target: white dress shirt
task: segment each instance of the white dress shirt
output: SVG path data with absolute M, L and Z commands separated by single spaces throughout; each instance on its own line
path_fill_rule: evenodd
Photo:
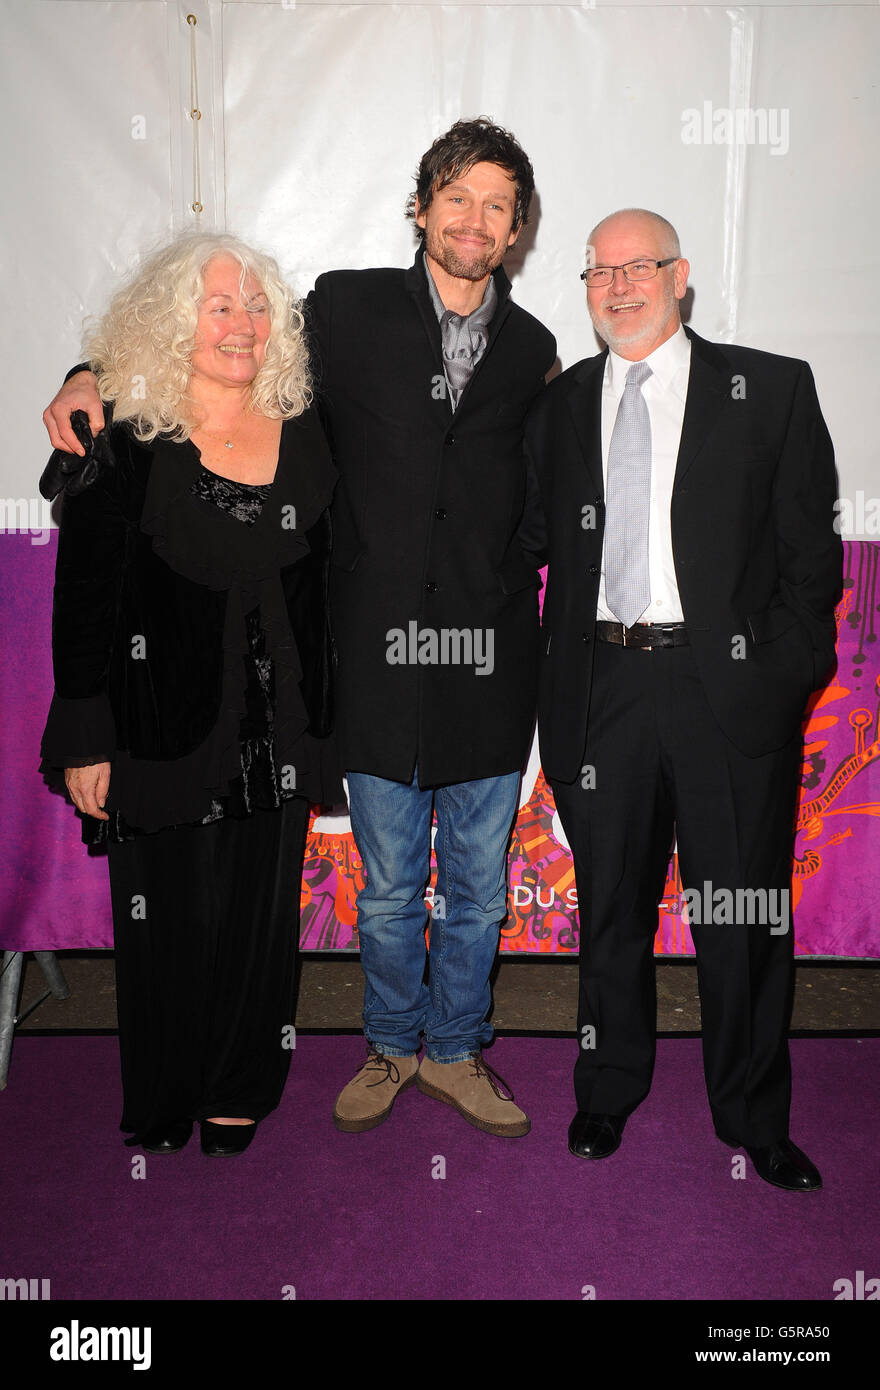
M 643 360 L 651 367 L 652 375 L 641 388 L 649 412 L 652 446 L 651 488 L 649 522 L 649 572 L 651 600 L 638 621 L 648 623 L 683 622 L 673 557 L 671 530 L 671 498 L 689 379 L 691 345 L 681 324 L 676 333 Z M 609 348 L 602 391 L 601 428 L 604 490 L 607 498 L 609 446 L 628 370 L 634 364 Z M 606 605 L 604 544 L 597 607 L 598 620 L 619 621 Z

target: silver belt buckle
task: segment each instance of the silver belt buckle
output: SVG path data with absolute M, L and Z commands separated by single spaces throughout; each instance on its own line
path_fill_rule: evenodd
M 627 642 L 627 632 L 635 629 L 629 629 L 624 625 L 622 625 L 622 630 L 623 646 L 641 650 L 651 650 L 654 648 L 650 645 L 646 646 L 642 646 L 635 641 L 631 644 Z

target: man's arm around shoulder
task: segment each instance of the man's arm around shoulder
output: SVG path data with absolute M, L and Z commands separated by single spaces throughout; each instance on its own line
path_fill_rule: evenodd
M 70 424 L 70 417 L 76 410 L 83 410 L 87 415 L 91 431 L 94 437 L 104 428 L 105 421 L 103 407 L 97 388 L 97 379 L 87 363 L 78 365 L 66 374 L 63 385 L 42 415 L 53 448 L 84 457 L 85 452 Z

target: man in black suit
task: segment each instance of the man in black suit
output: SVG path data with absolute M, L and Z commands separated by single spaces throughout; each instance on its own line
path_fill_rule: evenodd
M 423 155 L 408 210 L 421 238 L 412 268 L 333 272 L 320 276 L 306 306 L 319 402 L 340 477 L 333 509 L 332 615 L 337 653 L 338 730 L 355 840 L 367 873 L 357 906 L 369 1057 L 337 1099 L 333 1120 L 344 1132 L 364 1131 L 385 1120 L 400 1090 L 414 1083 L 488 1133 L 512 1137 L 528 1133 L 529 1121 L 480 1057 L 491 1038 L 489 977 L 506 908 L 506 852 L 534 722 L 539 650 L 537 557 L 528 550 L 533 503 L 523 451 L 524 418 L 555 358 L 555 340 L 545 327 L 510 300 L 510 282 L 500 263 L 525 224 L 534 185 L 531 163 L 511 134 L 483 119 L 458 122 Z M 67 425 L 71 409 L 87 408 L 94 431 L 103 423 L 90 378 L 80 375 L 67 385 L 44 414 L 54 446 L 81 451 Z M 430 922 L 429 974 L 425 982 L 425 888 L 429 873 L 433 808 L 437 813 L 438 882 Z M 425 1033 L 426 1054 L 419 1065 L 420 1034 Z
M 571 1153 L 598 1160 L 618 1148 L 626 1119 L 649 1092 L 655 1055 L 656 1009 L 653 940 L 674 835 L 699 971 L 705 1082 L 716 1132 L 726 1144 L 745 1147 L 761 1177 L 789 1191 L 821 1187 L 818 1170 L 788 1138 L 790 1074 L 787 1034 L 793 988 L 793 950 L 789 894 L 803 709 L 834 663 L 834 607 L 841 587 L 842 547 L 833 525 L 836 482 L 832 447 L 807 363 L 746 348 L 708 343 L 682 326 L 678 309 L 690 273 L 673 227 L 655 214 L 629 209 L 604 219 L 590 237 L 586 278 L 589 315 L 609 350 L 568 368 L 538 400 L 526 428 L 527 447 L 538 474 L 548 529 L 549 576 L 543 618 L 539 713 L 541 757 L 575 861 L 580 921 L 579 1053 L 575 1068 L 577 1113 L 568 1133 Z

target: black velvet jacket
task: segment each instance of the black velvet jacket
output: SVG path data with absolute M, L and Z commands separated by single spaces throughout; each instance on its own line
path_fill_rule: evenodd
M 53 656 L 55 692 L 42 743 L 44 770 L 112 761 L 111 798 L 118 789 L 117 764 L 169 763 L 209 751 L 213 784 L 201 791 L 220 795 L 240 767 L 238 734 L 244 696 L 245 614 L 258 605 L 275 674 L 275 736 L 279 765 L 300 755 L 304 741 L 325 739 L 332 722 L 332 650 L 327 601 L 330 543 L 329 507 L 336 476 L 315 410 L 283 423 L 278 466 L 270 496 L 254 526 L 246 526 L 193 494 L 192 486 L 202 467 L 195 446 L 161 440 L 140 444 L 126 423 L 107 426 L 97 478 L 80 492 L 65 496 L 59 538 L 53 608 Z M 312 799 L 334 800 L 342 785 L 316 789 L 312 781 Z

